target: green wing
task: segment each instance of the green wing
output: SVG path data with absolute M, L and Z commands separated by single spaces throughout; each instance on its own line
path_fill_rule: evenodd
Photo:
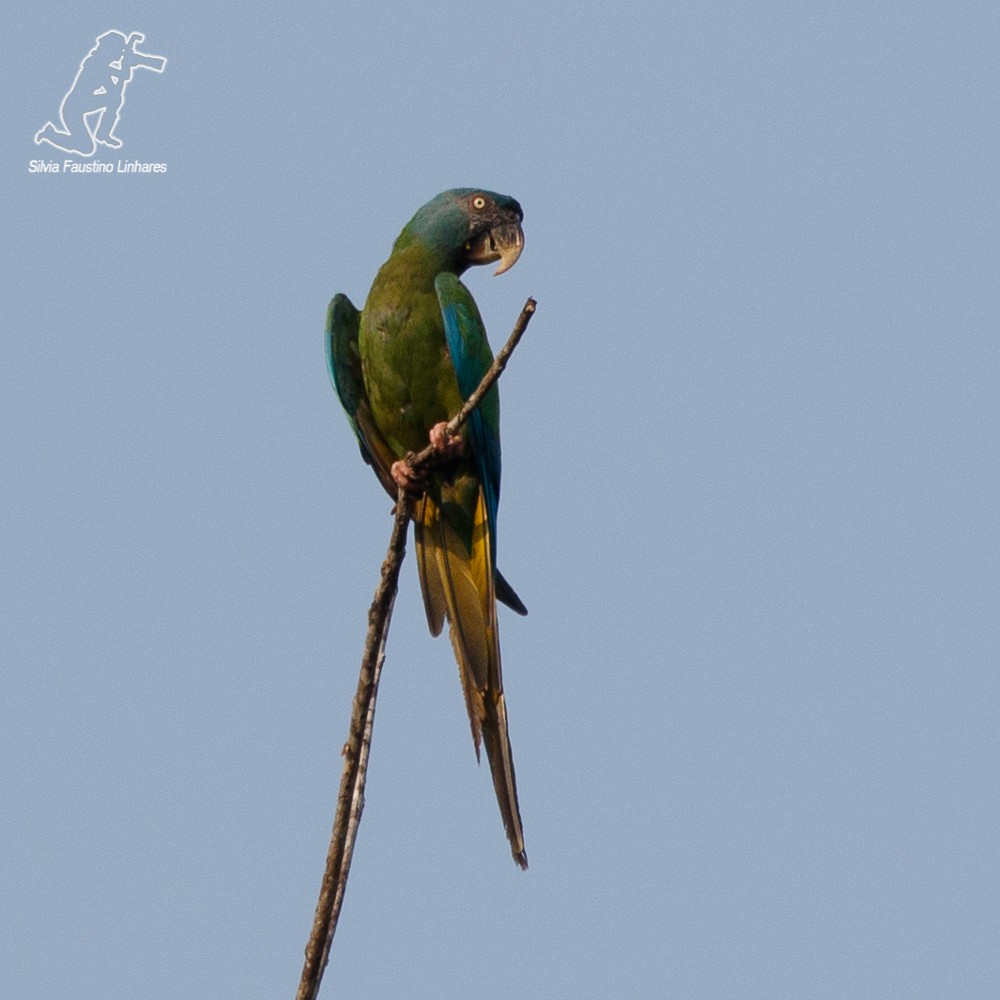
M 397 489 L 389 471 L 395 457 L 374 422 L 363 379 L 358 342 L 360 315 L 347 296 L 341 293 L 336 295 L 329 305 L 325 331 L 325 339 L 328 370 L 335 389 L 358 441 L 362 457 L 372 467 L 386 491 L 395 500 Z

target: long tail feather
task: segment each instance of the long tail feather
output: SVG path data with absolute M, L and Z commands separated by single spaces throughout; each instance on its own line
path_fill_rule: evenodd
M 425 494 L 414 506 L 414 536 L 419 578 L 429 630 L 434 637 L 439 636 L 442 630 L 446 609 L 445 596 L 435 556 L 437 546 L 434 539 L 439 512 L 437 505 Z
M 474 517 L 471 551 L 431 497 L 424 496 L 415 510 L 415 537 L 419 571 L 428 621 L 432 634 L 440 633 L 444 616 L 448 619 L 450 637 L 458 665 L 477 757 L 481 740 L 485 745 L 498 803 L 514 859 L 524 869 L 527 865 L 503 691 L 494 575 L 485 502 L 480 489 Z

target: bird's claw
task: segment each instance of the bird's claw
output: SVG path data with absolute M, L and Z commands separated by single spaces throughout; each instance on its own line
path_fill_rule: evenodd
M 435 451 L 442 457 L 448 459 L 461 457 L 465 452 L 465 440 L 459 435 L 451 436 L 448 431 L 448 422 L 442 421 L 433 426 L 430 430 L 429 435 L 430 442 Z
M 415 473 L 413 468 L 408 459 L 404 458 L 393 463 L 390 469 L 390 473 L 393 480 L 409 497 L 416 498 L 425 492 L 427 482 L 426 476 Z
M 419 498 L 427 489 L 427 474 L 415 472 L 412 462 L 414 457 L 412 453 L 393 463 L 390 469 L 391 476 L 396 485 L 412 498 Z M 465 454 L 465 442 L 462 437 L 449 435 L 447 422 L 442 421 L 432 427 L 429 432 L 429 442 L 440 459 L 449 460 L 461 457 Z

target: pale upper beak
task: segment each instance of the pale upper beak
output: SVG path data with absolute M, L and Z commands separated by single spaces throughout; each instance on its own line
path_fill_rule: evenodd
M 494 274 L 499 275 L 512 268 L 521 254 L 524 244 L 523 230 L 518 222 L 503 222 L 492 227 L 466 246 L 468 263 L 478 265 L 501 261 Z
M 513 223 L 495 227 L 489 234 L 495 245 L 501 263 L 493 275 L 499 275 L 510 269 L 517 261 L 523 249 L 524 243 L 523 230 L 519 224 Z

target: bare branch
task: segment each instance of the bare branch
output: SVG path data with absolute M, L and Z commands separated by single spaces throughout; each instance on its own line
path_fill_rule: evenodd
M 368 616 L 368 624 L 356 695 L 353 701 L 349 737 L 342 750 L 344 763 L 332 834 L 311 933 L 305 952 L 305 960 L 296 1000 L 313 1000 L 317 996 L 344 897 L 357 831 L 364 805 L 364 791 L 379 681 L 384 659 L 389 626 L 405 549 L 406 535 L 410 517 L 408 506 L 401 494 L 396 506 L 390 543 Z
M 296 1000 L 315 1000 L 328 959 L 344 896 L 355 842 L 364 804 L 364 794 L 379 680 L 384 661 L 388 633 L 405 547 L 411 507 L 401 488 L 394 509 L 394 523 L 387 553 L 368 615 L 368 624 L 357 689 L 352 708 L 349 736 L 342 750 L 344 764 L 332 834 L 322 882 Z M 510 356 L 527 327 L 536 306 L 535 300 L 529 297 L 510 336 L 477 388 L 448 426 L 448 433 L 454 436 L 503 371 Z M 437 454 L 429 446 L 416 455 L 406 456 L 411 466 L 431 467 Z

